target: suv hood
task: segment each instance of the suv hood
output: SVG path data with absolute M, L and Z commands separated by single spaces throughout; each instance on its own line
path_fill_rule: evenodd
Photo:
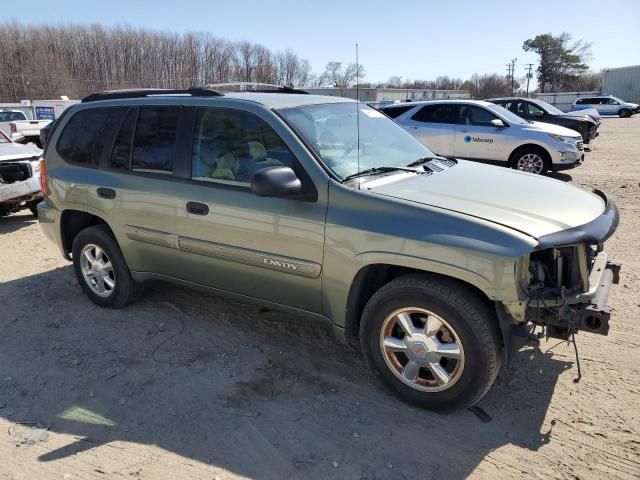
M 597 123 L 593 118 L 583 113 L 577 112 L 570 113 L 565 113 L 561 114 L 553 115 L 554 118 L 559 118 L 571 120 L 577 120 L 587 122 L 596 125 Z
M 506 226 L 535 238 L 586 224 L 601 215 L 605 209 L 605 201 L 596 195 L 565 183 L 561 181 L 509 169 L 461 160 L 457 160 L 458 164 L 431 174 L 399 174 L 396 181 L 375 181 L 381 177 L 367 177 L 373 180 L 363 182 L 362 187 L 373 193 L 457 212 Z
M 11 142 L 9 143 L 0 143 L 0 161 L 12 161 L 32 158 L 41 155 L 41 150 L 31 146 Z
M 527 126 L 525 128 L 546 133 L 564 136 L 568 137 L 575 138 L 581 137 L 579 133 L 574 130 L 558 125 L 541 122 L 533 121 Z

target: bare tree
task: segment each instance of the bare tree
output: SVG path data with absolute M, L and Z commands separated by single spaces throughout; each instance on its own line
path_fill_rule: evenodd
M 302 86 L 311 84 L 314 79 L 309 62 L 289 50 L 275 54 L 263 45 L 245 41 L 233 42 L 200 32 L 189 32 L 182 35 L 138 29 L 129 26 L 105 27 L 98 25 L 29 26 L 12 22 L 0 24 L 0 101 L 17 101 L 21 99 L 50 98 L 65 95 L 78 98 L 95 91 L 118 88 L 153 87 L 185 88 L 192 85 L 233 81 L 252 81 Z
M 321 84 L 338 88 L 342 91 L 346 88 L 353 85 L 355 81 L 364 78 L 366 72 L 363 65 L 356 66 L 356 63 L 350 63 L 345 66 L 340 62 L 331 61 L 327 64 L 320 80 Z

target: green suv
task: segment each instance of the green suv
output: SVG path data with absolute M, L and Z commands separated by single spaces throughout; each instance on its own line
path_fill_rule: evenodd
M 382 380 L 404 399 L 425 408 L 448 410 L 472 406 L 489 390 L 517 335 L 528 336 L 532 324 L 544 326 L 549 337 L 568 338 L 579 330 L 607 335 L 610 315 L 607 299 L 611 284 L 617 282 L 619 266 L 608 261 L 602 246 L 618 225 L 617 208 L 600 192 L 591 193 L 548 178 L 436 155 L 378 110 L 348 99 L 310 95 L 285 87 L 269 92 L 220 92 L 206 86 L 184 90 L 134 90 L 97 93 L 68 109 L 50 131 L 41 171 L 44 200 L 37 208 L 42 229 L 72 263 L 78 282 L 92 301 L 103 307 L 120 308 L 139 298 L 145 280 L 158 279 L 201 288 L 331 323 L 338 337 L 361 349 Z

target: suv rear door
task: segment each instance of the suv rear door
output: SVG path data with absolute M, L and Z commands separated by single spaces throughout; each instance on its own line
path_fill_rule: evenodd
M 492 125 L 491 121 L 499 118 L 488 110 L 478 105 L 460 105 L 460 123 L 455 126 L 455 156 L 463 158 L 499 161 L 506 161 L 507 127 L 502 128 Z
M 442 155 L 454 155 L 454 126 L 459 117 L 459 105 L 446 103 L 447 104 L 428 104 L 423 106 L 412 115 L 401 123 L 403 127 L 415 136 L 426 146 L 435 153 Z

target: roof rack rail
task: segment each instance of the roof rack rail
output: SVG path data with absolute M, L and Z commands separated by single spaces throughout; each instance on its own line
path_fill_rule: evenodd
M 208 84 L 206 87 L 215 89 L 215 90 L 223 92 L 245 92 L 268 93 L 302 94 L 310 94 L 307 91 L 287 86 L 264 83 L 256 82 L 229 82 L 225 83 Z
M 136 98 L 140 98 L 156 96 L 164 96 L 187 95 L 198 97 L 211 97 L 222 96 L 225 94 L 206 86 L 196 86 L 186 89 L 147 88 L 135 89 L 131 89 L 111 90 L 94 93 L 82 99 L 83 103 L 95 101 L 117 99 Z

